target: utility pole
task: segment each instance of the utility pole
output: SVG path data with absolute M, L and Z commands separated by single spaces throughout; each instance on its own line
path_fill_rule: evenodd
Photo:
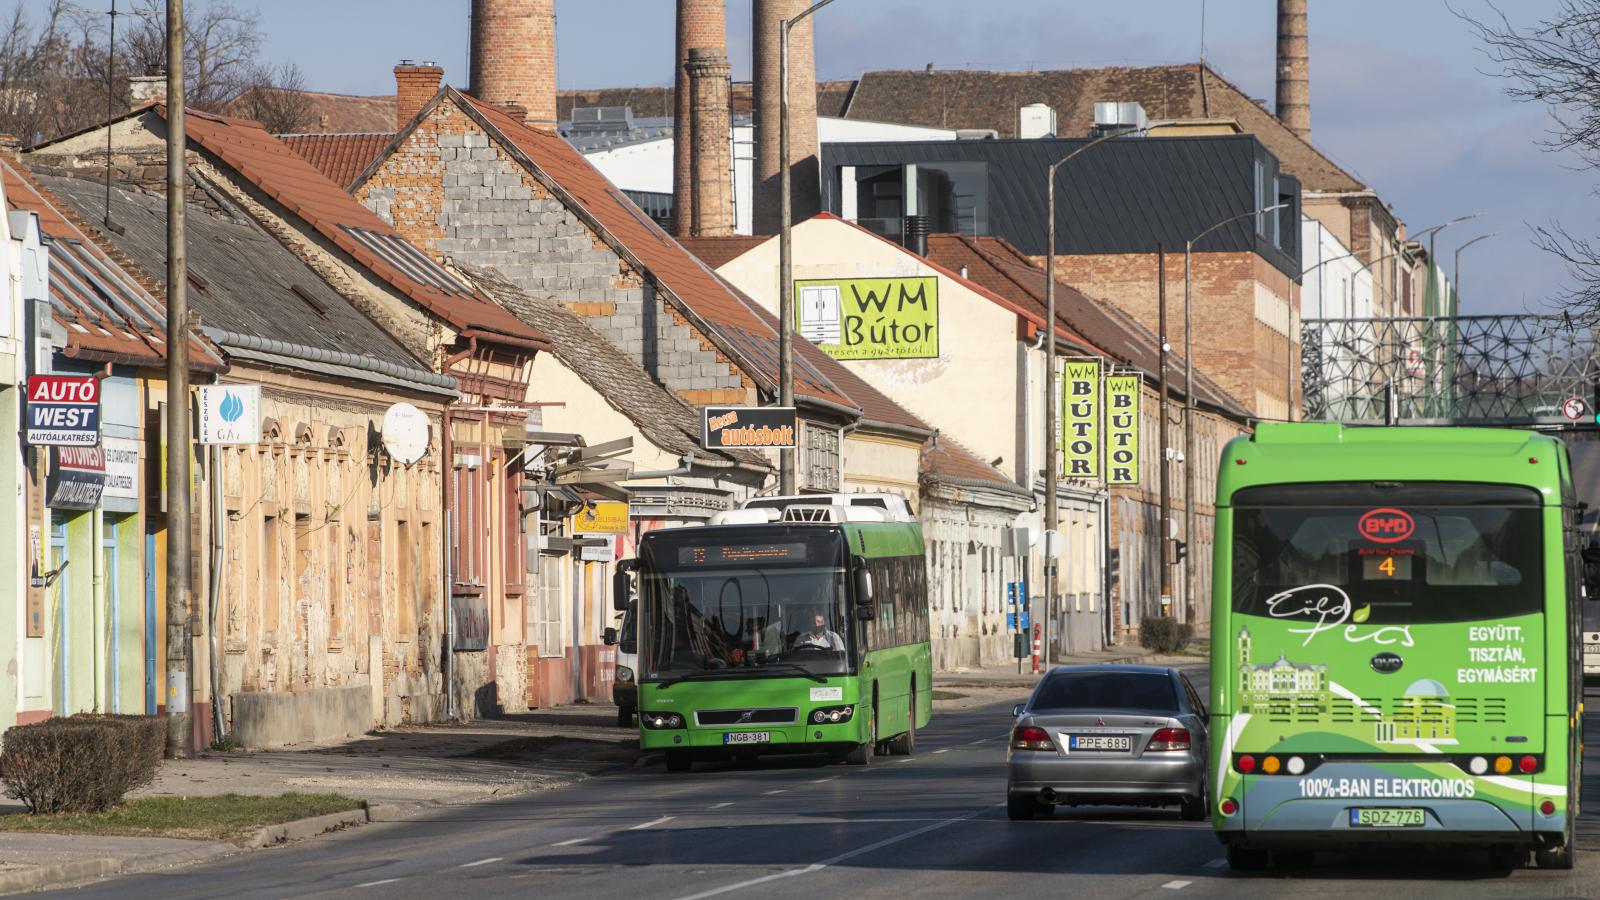
M 1163 618 L 1169 616 L 1172 602 L 1172 566 L 1169 549 L 1172 537 L 1171 478 L 1171 451 L 1169 441 L 1169 415 L 1168 408 L 1170 387 L 1168 361 L 1169 345 L 1167 325 L 1167 293 L 1166 288 L 1164 244 L 1158 244 L 1158 356 L 1159 406 L 1158 445 L 1160 449 L 1159 483 L 1160 501 L 1160 530 L 1158 546 L 1161 561 L 1160 598 L 1160 613 Z
M 191 457 L 189 425 L 188 316 L 186 292 L 185 203 L 184 31 L 182 0 L 167 0 L 167 288 L 167 467 L 166 562 L 168 758 L 187 758 L 193 755 L 190 665 L 191 657 L 191 586 L 190 519 Z

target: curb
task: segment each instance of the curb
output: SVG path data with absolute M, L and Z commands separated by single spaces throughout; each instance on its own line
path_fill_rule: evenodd
M 369 804 L 364 803 L 357 809 L 296 820 L 263 827 L 247 840 L 238 845 L 246 849 L 256 849 L 311 838 L 327 832 L 363 824 L 372 821 Z
M 33 867 L 7 873 L 0 873 L 0 894 L 13 894 L 65 887 L 116 875 L 133 874 L 201 862 L 239 852 L 239 847 L 224 843 L 215 843 L 153 856 L 135 859 L 111 857 L 86 859 Z

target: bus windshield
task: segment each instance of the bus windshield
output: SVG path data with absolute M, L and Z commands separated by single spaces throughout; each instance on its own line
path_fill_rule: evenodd
M 640 550 L 641 667 L 647 679 L 667 679 L 713 671 L 728 677 L 773 675 L 777 676 L 845 674 L 851 671 L 856 651 L 849 623 L 842 534 L 835 531 L 764 528 L 757 535 L 719 529 L 694 529 L 684 535 L 653 534 Z
M 1469 621 L 1538 613 L 1543 607 L 1542 515 L 1535 493 L 1491 486 L 1398 486 L 1375 493 L 1371 485 L 1307 485 L 1245 490 L 1236 495 L 1233 516 L 1233 612 L 1282 618 L 1347 612 L 1358 622 L 1377 626 Z

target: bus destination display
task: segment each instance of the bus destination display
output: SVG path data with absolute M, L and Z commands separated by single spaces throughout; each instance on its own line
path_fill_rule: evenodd
M 678 565 L 683 566 L 746 565 L 769 563 L 788 563 L 805 562 L 808 557 L 806 544 L 802 542 L 762 543 L 681 547 L 678 551 Z

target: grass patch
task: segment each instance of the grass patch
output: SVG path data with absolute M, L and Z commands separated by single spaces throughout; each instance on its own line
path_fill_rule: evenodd
M 145 836 L 235 841 L 253 834 L 259 827 L 360 808 L 360 802 L 340 795 L 289 793 L 276 796 L 246 796 L 234 794 L 189 797 L 159 796 L 135 798 L 107 811 L 96 813 L 30 815 L 23 813 L 0 816 L 0 831 L 36 832 L 71 834 Z
M 968 695 L 952 691 L 935 689 L 931 695 L 933 701 L 944 701 L 962 699 L 967 697 Z

